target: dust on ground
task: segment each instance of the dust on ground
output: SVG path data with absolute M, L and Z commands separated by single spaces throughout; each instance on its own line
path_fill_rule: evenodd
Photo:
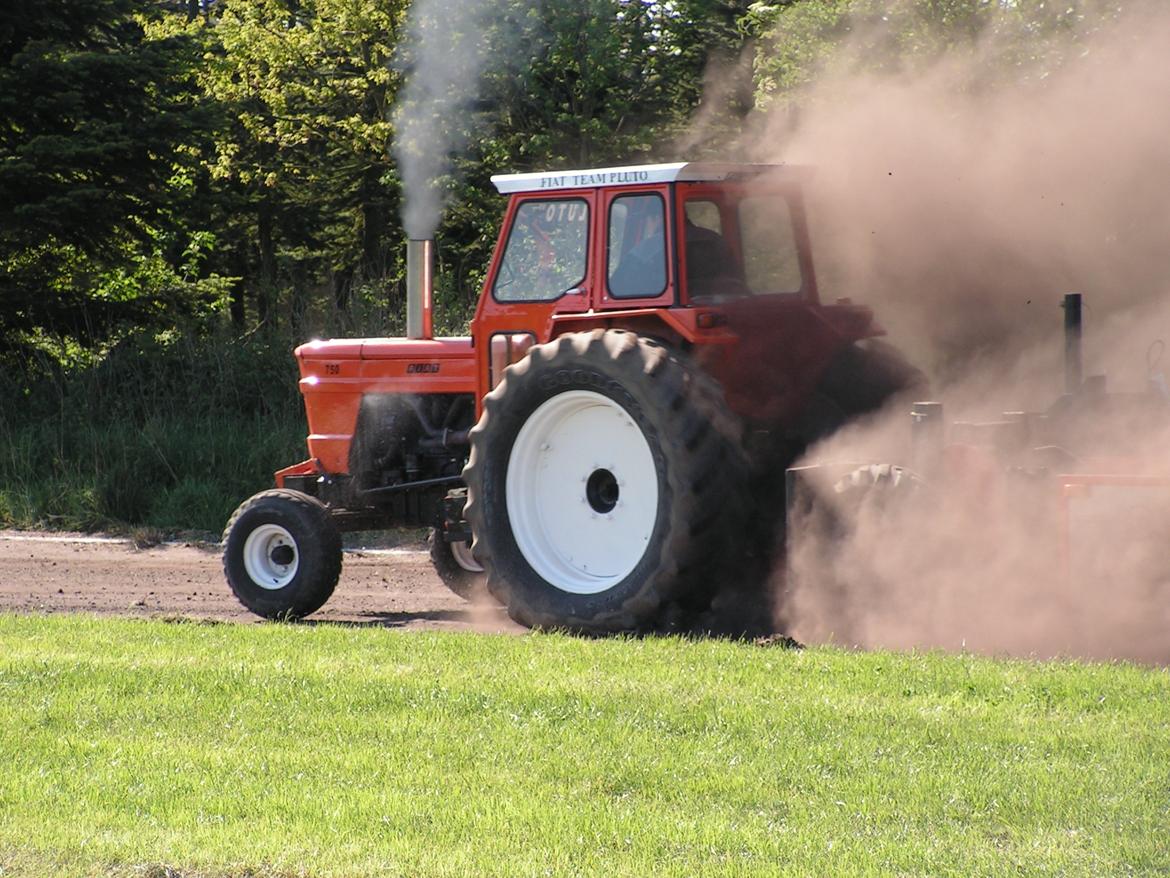
M 213 543 L 176 543 L 138 549 L 131 540 L 81 535 L 0 531 L 0 612 L 79 613 L 145 618 L 184 618 L 243 623 L 263 622 L 238 603 L 224 580 L 220 546 Z M 435 574 L 423 544 L 414 544 L 392 549 L 346 550 L 338 588 L 325 606 L 310 617 L 313 622 L 378 625 L 387 628 L 457 630 L 516 633 L 524 631 L 498 607 L 473 606 L 449 591 Z

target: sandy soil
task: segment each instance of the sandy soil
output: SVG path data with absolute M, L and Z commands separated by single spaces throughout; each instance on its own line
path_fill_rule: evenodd
M 206 544 L 169 544 L 140 550 L 127 540 L 76 535 L 0 531 L 0 612 L 80 612 L 135 617 L 185 617 L 249 623 L 261 622 L 237 602 L 223 578 L 219 546 Z M 498 607 L 473 607 L 449 591 L 433 571 L 424 546 L 406 548 L 346 551 L 340 583 L 327 605 L 311 617 L 315 621 L 374 624 L 383 627 L 522 632 Z

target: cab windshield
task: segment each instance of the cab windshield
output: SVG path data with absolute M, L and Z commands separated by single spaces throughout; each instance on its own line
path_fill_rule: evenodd
M 552 301 L 583 280 L 586 274 L 588 246 L 589 209 L 586 200 L 570 198 L 561 200 L 532 200 L 522 203 L 517 210 L 503 255 L 493 290 L 496 301 Z

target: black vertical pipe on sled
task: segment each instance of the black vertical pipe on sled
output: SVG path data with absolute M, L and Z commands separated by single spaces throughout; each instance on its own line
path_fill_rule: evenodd
M 1065 357 L 1065 391 L 1070 395 L 1080 390 L 1083 381 L 1082 368 L 1082 295 L 1078 293 L 1069 293 L 1064 296 L 1063 307 L 1064 313 Z

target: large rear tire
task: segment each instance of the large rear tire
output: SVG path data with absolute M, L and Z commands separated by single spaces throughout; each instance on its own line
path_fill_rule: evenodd
M 709 599 L 724 561 L 739 550 L 746 469 L 739 449 L 739 426 L 725 408 L 717 384 L 682 355 L 632 332 L 600 329 L 567 335 L 531 350 L 525 359 L 506 370 L 503 381 L 485 398 L 484 413 L 471 434 L 471 454 L 463 476 L 469 488 L 465 514 L 475 536 L 475 554 L 488 571 L 488 587 L 516 621 L 526 625 L 599 633 L 646 629 L 660 622 L 669 603 L 695 604 Z
M 342 560 L 342 548 L 340 535 L 325 506 L 316 499 L 297 491 L 276 489 L 262 492 L 246 500 L 233 514 L 225 529 L 223 562 L 226 578 L 236 597 L 251 612 L 269 619 L 299 619 L 319 609 L 332 594 L 340 575 Z

